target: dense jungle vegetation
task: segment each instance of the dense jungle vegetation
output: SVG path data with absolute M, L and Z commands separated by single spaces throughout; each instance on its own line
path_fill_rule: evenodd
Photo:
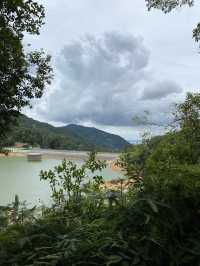
M 79 168 L 71 162 L 64 162 L 54 169 L 46 172 L 41 172 L 41 179 L 46 180 L 51 187 L 53 203 L 51 207 L 46 207 L 27 209 L 25 204 L 20 205 L 18 197 L 11 206 L 1 208 L 0 255 L 1 265 L 110 265 L 200 265 L 200 228 L 199 224 L 200 206 L 200 167 L 199 163 L 200 153 L 200 116 L 200 94 L 188 94 L 184 103 L 177 105 L 175 117 L 176 130 L 172 130 L 158 141 L 145 139 L 142 145 L 134 146 L 122 154 L 119 164 L 124 168 L 126 176 L 130 181 L 130 188 L 117 191 L 106 191 L 101 189 L 101 185 L 104 180 L 100 175 L 95 176 L 96 169 L 100 170 L 105 167 L 105 162 L 96 160 L 95 153 L 91 153 L 87 162 Z M 88 181 L 88 171 L 93 172 L 93 178 Z
M 96 170 L 101 170 L 105 167 L 105 163 L 96 159 L 95 153 L 91 152 L 86 162 L 80 167 L 71 162 L 63 161 L 62 164 L 49 171 L 42 171 L 39 177 L 49 183 L 52 193 L 52 205 L 28 208 L 16 195 L 14 202 L 7 206 L 0 206 L 0 266 L 44 266 L 88 265 L 157 266 L 200 266 L 200 112 L 200 94 L 188 93 L 184 102 L 176 106 L 173 128 L 163 137 L 151 140 L 146 138 L 141 145 L 133 146 L 123 153 L 118 163 L 124 170 L 126 177 L 130 182 L 128 189 L 123 189 L 123 180 L 120 181 L 122 185 L 120 191 L 102 190 L 103 177 L 96 174 Z M 0 42 L 0 117 L 1 137 L 2 139 L 23 106 L 29 104 L 30 99 L 42 96 L 44 87 L 51 79 L 50 57 L 41 52 L 24 53 L 23 40 L 24 33 L 38 34 L 44 18 L 44 8 L 31 0 L 1 0 L 0 5 L 0 36 L 3 36 L 3 42 Z M 149 9 L 154 8 L 159 8 L 166 12 L 183 5 L 192 5 L 194 1 L 190 0 L 175 1 L 146 0 Z M 200 25 L 196 26 L 194 33 L 195 40 L 199 40 Z M 30 69 L 33 64 L 36 69 L 36 75 L 32 76 Z M 93 174 L 92 178 L 88 178 L 89 172 Z

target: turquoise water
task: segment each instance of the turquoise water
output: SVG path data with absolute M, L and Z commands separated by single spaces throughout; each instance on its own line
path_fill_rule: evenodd
M 26 158 L 20 157 L 11 157 L 6 158 L 2 157 L 0 160 L 0 205 L 4 205 L 12 202 L 17 193 L 22 201 L 26 200 L 28 203 L 35 204 L 39 204 L 40 201 L 44 203 L 48 203 L 50 199 L 50 192 L 49 188 L 48 183 L 44 181 L 40 181 L 39 174 L 41 170 L 46 170 L 51 169 L 62 161 L 58 159 L 45 159 L 40 162 L 28 162 Z M 113 171 L 109 168 L 107 168 L 102 171 L 102 174 L 106 180 L 122 177 L 119 173 Z M 82 163 L 79 161 L 75 161 L 79 164 Z

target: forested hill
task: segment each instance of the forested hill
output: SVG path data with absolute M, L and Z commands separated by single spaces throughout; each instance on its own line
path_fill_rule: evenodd
M 125 140 L 119 136 L 102 131 L 95 128 L 90 127 L 86 127 L 78 125 L 70 125 L 62 127 L 55 127 L 49 124 L 40 122 L 27 117 L 28 116 L 21 115 L 18 122 L 18 125 L 13 127 L 11 132 L 8 135 L 5 145 L 12 145 L 16 142 L 20 142 L 27 143 L 33 146 L 39 145 L 42 148 L 61 149 L 84 150 L 88 150 L 95 149 L 98 151 L 119 151 L 123 149 L 130 144 Z

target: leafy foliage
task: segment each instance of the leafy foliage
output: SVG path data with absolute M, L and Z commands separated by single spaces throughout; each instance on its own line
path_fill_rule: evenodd
M 200 229 L 199 224 L 200 214 L 199 210 L 200 202 L 200 170 L 199 161 L 195 159 L 198 154 L 199 122 L 199 94 L 188 94 L 185 102 L 177 106 L 175 118 L 176 129 L 172 130 L 165 136 L 151 140 L 145 139 L 145 143 L 128 149 L 126 154 L 122 155 L 122 164 L 125 168 L 127 176 L 137 181 L 142 169 L 142 177 L 136 186 L 131 186 L 128 190 L 118 194 L 119 197 L 123 197 L 123 204 L 109 204 L 109 199 L 106 191 L 102 191 L 100 185 L 103 179 L 95 173 L 106 165 L 96 159 L 95 153 L 91 153 L 88 160 L 79 167 L 70 162 L 65 161 L 53 170 L 41 173 L 41 178 L 49 181 L 54 202 L 52 207 L 43 207 L 41 215 L 32 220 L 14 221 L 12 225 L 6 225 L 5 219 L 0 234 L 0 261 L 2 265 L 55 265 L 59 266 L 66 265 L 105 265 L 172 266 L 198 266 L 200 262 Z M 93 174 L 93 182 L 88 180 L 88 170 Z M 18 210 L 16 202 L 13 207 Z M 191 134 L 191 141 L 187 138 Z
M 23 45 L 23 41 L 24 33 L 26 32 L 30 34 L 39 34 L 39 29 L 43 23 L 44 15 L 44 7 L 31 0 L 21 0 L 17 1 L 11 0 L 2 0 L 0 4 L 0 82 L 0 127 L 1 129 L 0 134 L 4 136 L 8 129 L 10 124 L 14 122 L 16 117 L 21 108 L 30 104 L 30 99 L 41 97 L 46 84 L 50 83 L 52 76 L 52 70 L 49 64 L 50 60 L 50 55 L 45 55 L 44 51 L 35 51 L 25 52 Z
M 18 196 L 10 206 L 0 206 L 0 265 L 7 266 L 23 266 L 48 265 L 53 266 L 76 265 L 84 265 L 161 266 L 200 266 L 200 228 L 199 224 L 200 214 L 200 167 L 199 163 L 200 143 L 200 94 L 188 94 L 185 102 L 176 106 L 175 119 L 176 128 L 162 137 L 151 139 L 145 139 L 141 145 L 134 146 L 123 153 L 120 164 L 124 169 L 127 177 L 135 180 L 135 186 L 131 186 L 127 191 L 122 191 L 117 195 L 123 199 L 123 204 L 109 204 L 108 192 L 101 190 L 102 178 L 96 171 L 105 168 L 105 162 L 98 161 L 94 152 L 90 153 L 89 158 L 84 164 L 78 166 L 71 162 L 64 161 L 53 170 L 41 172 L 41 179 L 48 181 L 52 192 L 53 205 L 49 207 L 42 206 L 41 210 L 34 208 L 28 209 L 26 203 L 20 203 Z M 49 57 L 45 57 L 42 51 L 25 54 L 22 44 L 24 32 L 39 34 L 39 29 L 43 22 L 44 8 L 31 0 L 2 0 L 0 4 L 0 35 L 3 40 L 0 44 L 0 119 L 1 135 L 7 129 L 8 124 L 23 106 L 28 105 L 31 98 L 40 97 L 46 84 L 50 81 Z M 184 5 L 192 5 L 194 1 L 184 1 L 146 0 L 149 9 L 158 8 L 168 13 L 174 8 Z M 199 24 L 194 33 L 195 40 L 199 41 Z M 88 178 L 89 171 L 92 176 L 92 181 Z M 57 140 L 53 138 L 53 142 L 56 147 Z M 31 70 L 36 68 L 35 75 Z
M 94 151 L 89 154 L 89 157 L 87 161 L 79 167 L 77 165 L 70 161 L 63 160 L 62 164 L 54 168 L 54 171 L 50 170 L 41 172 L 40 176 L 42 180 L 48 180 L 52 191 L 52 198 L 54 201 L 56 206 L 59 208 L 70 210 L 74 213 L 80 213 L 82 209 L 82 204 L 84 204 L 85 199 L 85 195 L 91 191 L 92 193 L 99 192 L 100 186 L 103 182 L 102 176 L 96 175 L 96 171 L 101 170 L 106 167 L 106 161 L 101 161 L 96 159 L 96 154 Z M 89 173 L 94 175 L 90 179 Z M 91 179 L 94 182 L 87 181 Z
M 152 8 L 156 8 L 160 9 L 164 12 L 167 13 L 174 9 L 174 8 L 181 7 L 184 5 L 188 5 L 190 7 L 194 4 L 194 0 L 162 0 L 145 0 L 148 8 L 150 10 Z

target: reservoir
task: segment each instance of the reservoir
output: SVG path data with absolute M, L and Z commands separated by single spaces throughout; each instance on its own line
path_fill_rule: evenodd
M 50 154 L 52 156 L 46 156 L 47 152 L 43 151 L 43 157 L 42 161 L 38 162 L 28 162 L 26 156 L 18 157 L 0 157 L 0 205 L 5 205 L 12 202 L 16 194 L 19 195 L 20 201 L 27 201 L 27 203 L 34 204 L 46 203 L 50 202 L 50 191 L 48 182 L 44 181 L 40 181 L 39 175 L 41 170 L 47 170 L 52 169 L 60 163 L 64 154 L 60 152 L 57 152 L 56 157 L 54 152 L 48 150 L 48 155 Z M 123 175 L 119 172 L 114 172 L 109 166 L 100 173 L 106 180 L 121 178 Z M 80 152 L 72 152 L 67 155 L 71 161 L 75 162 L 80 165 L 83 161 L 83 158 L 86 158 L 86 153 L 82 152 L 80 157 Z M 113 159 L 114 155 L 105 154 L 107 155 L 102 155 L 102 158 Z

